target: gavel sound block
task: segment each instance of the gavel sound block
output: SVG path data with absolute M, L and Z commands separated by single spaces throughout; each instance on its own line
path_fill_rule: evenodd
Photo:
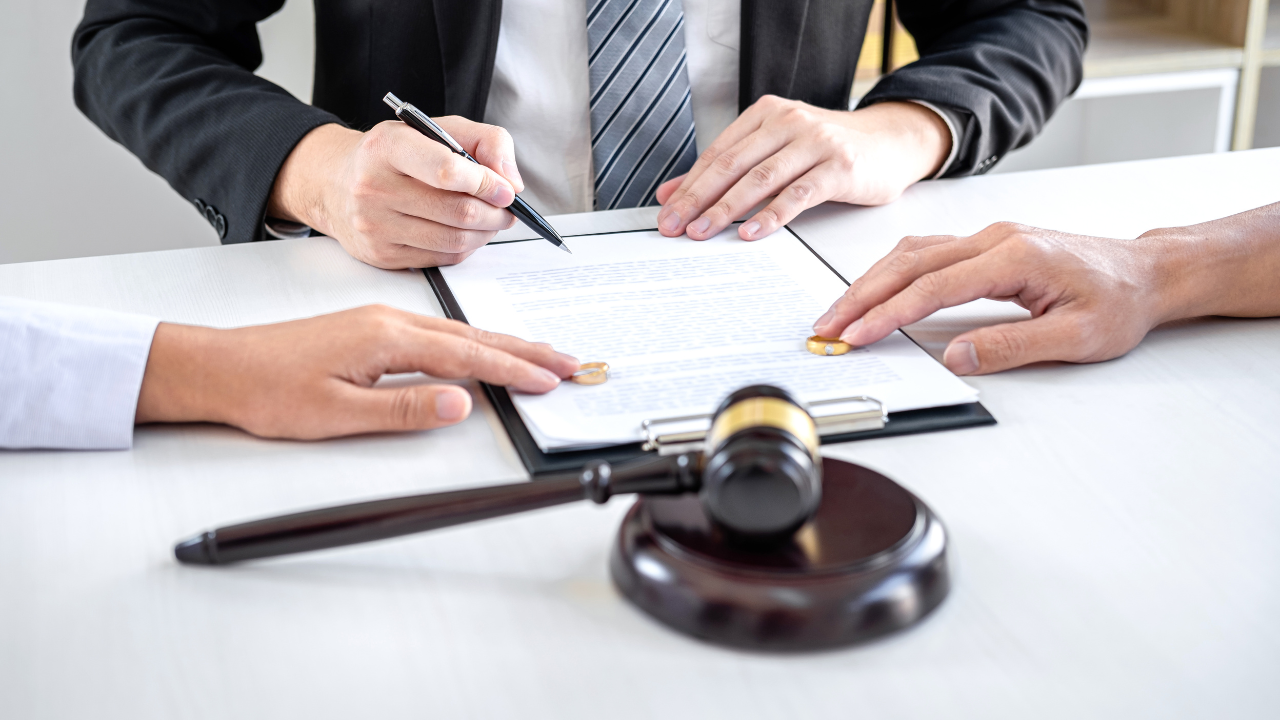
M 949 590 L 945 528 L 924 503 L 885 476 L 858 465 L 828 458 L 823 461 L 823 495 L 817 513 L 787 541 L 771 549 L 744 548 L 711 522 L 696 496 L 647 496 L 637 501 L 623 521 L 611 554 L 610 569 L 615 584 L 632 603 L 663 623 L 690 635 L 720 644 L 756 650 L 803 651 L 853 644 L 908 627 L 921 619 L 941 603 Z

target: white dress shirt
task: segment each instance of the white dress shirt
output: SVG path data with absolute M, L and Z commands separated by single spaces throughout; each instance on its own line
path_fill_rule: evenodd
M 590 139 L 588 52 L 585 0 L 504 0 L 493 76 L 484 122 L 506 128 L 514 138 L 518 166 L 527 188 L 521 195 L 543 214 L 586 212 L 593 209 L 594 185 Z M 738 116 L 740 21 L 741 0 L 683 0 L 688 73 L 699 154 Z M 938 114 L 947 125 L 952 140 L 950 153 L 934 177 L 941 177 L 953 162 L 958 147 L 957 130 L 948 116 L 929 103 L 912 100 Z
M 49 448 L 90 450 L 131 448 L 138 396 L 158 319 L 86 307 L 77 307 L 0 297 L 0 449 Z
M 527 189 L 521 195 L 543 214 L 585 212 L 593 209 L 594 183 L 590 135 L 586 0 L 504 0 L 493 78 L 484 122 L 506 128 L 515 140 L 517 162 Z M 684 0 L 684 26 L 691 97 L 699 153 L 706 148 L 738 115 L 740 0 Z

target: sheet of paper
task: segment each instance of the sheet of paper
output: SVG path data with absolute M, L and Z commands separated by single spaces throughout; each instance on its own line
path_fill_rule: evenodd
M 750 383 L 771 383 L 787 388 L 807 402 L 866 394 L 884 402 L 891 412 L 974 402 L 978 394 L 899 332 L 876 344 L 840 356 L 818 357 L 804 349 L 813 322 L 846 289 L 844 282 L 787 229 L 752 243 L 739 240 L 734 227 L 706 242 L 664 237 L 655 231 L 568 237 L 573 256 L 541 241 L 489 244 L 462 264 L 441 269 L 470 324 L 548 344 L 585 362 L 604 361 L 611 366 L 610 381 L 593 387 L 566 383 L 543 397 L 513 393 L 515 403 L 544 452 L 638 441 L 643 420 L 711 412 L 726 393 Z

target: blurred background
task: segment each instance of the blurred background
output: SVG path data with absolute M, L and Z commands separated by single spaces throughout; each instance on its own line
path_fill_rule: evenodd
M 1010 172 L 1085 164 L 1280 146 L 1280 0 L 1086 0 L 1093 38 L 1085 60 L 1085 82 L 1032 144 L 1010 155 L 991 172 Z M 72 103 L 70 37 L 83 12 L 83 0 L 3 0 L 5 21 L 0 30 L 0 263 L 217 245 L 216 234 L 193 207 L 82 116 Z M 314 48 L 311 0 L 288 0 L 280 12 L 259 25 L 265 60 L 258 72 L 305 101 L 310 100 Z M 876 8 L 851 97 L 856 101 L 878 78 L 884 56 L 882 7 Z M 898 67 L 916 58 L 912 38 L 895 22 L 889 45 L 890 67 Z

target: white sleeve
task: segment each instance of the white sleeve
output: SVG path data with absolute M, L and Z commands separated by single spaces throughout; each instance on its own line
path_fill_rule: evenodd
M 0 448 L 119 449 L 131 448 L 136 405 L 158 319 L 86 307 L 77 307 L 0 297 Z

